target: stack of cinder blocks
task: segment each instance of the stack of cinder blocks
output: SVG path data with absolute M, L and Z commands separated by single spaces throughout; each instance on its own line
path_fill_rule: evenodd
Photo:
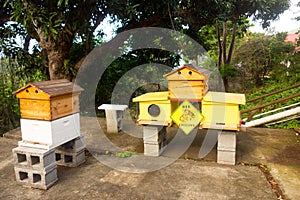
M 235 165 L 236 161 L 236 136 L 237 132 L 233 131 L 222 131 L 222 132 L 219 136 L 218 141 L 217 152 L 218 150 L 217 157 L 217 163 L 223 164 L 234 165 Z
M 55 151 L 55 159 L 58 165 L 70 167 L 76 167 L 85 162 L 85 146 L 83 138 L 83 136 L 80 136 L 58 147 Z
M 150 125 L 146 126 L 143 126 L 143 131 L 144 151 L 144 155 L 151 156 L 159 156 L 163 151 L 166 144 L 167 135 L 166 132 L 166 127 L 164 126 L 155 126 Z
M 21 124 L 22 141 L 19 141 L 19 146 L 13 150 L 13 154 L 15 165 L 16 180 L 20 184 L 42 189 L 47 189 L 51 186 L 58 180 L 57 173 L 57 165 L 76 167 L 85 161 L 84 151 L 85 147 L 83 137 L 80 132 L 79 95 L 83 89 L 66 80 L 56 80 L 54 81 L 34 82 L 29 84 L 13 93 L 20 99 Z
M 36 148 L 24 147 L 18 147 L 13 149 L 14 165 L 15 163 L 14 170 L 15 168 L 16 179 L 19 184 L 30 186 L 36 188 L 43 189 L 47 189 L 51 186 L 58 180 L 57 175 L 57 165 L 55 161 L 54 150 L 45 150 Z

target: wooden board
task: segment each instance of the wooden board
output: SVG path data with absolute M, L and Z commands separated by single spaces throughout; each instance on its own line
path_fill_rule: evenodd
M 20 108 L 21 118 L 28 119 L 36 119 L 47 120 L 51 120 L 50 103 L 50 101 L 46 100 L 40 100 L 24 99 L 20 99 Z
M 52 120 L 60 118 L 66 116 L 79 112 L 79 97 L 77 96 L 68 95 L 66 96 L 62 96 L 51 99 L 51 115 L 50 120 Z
M 66 95 L 70 94 L 77 95 L 83 91 L 83 89 L 79 86 L 65 79 L 62 79 L 58 80 L 54 80 L 38 82 L 33 82 L 29 83 L 25 86 L 14 92 L 12 94 L 16 94 L 17 98 L 41 99 L 45 99 L 41 94 L 47 95 L 47 98 Z
M 202 122 L 202 127 L 205 128 L 217 129 L 232 130 L 238 130 L 239 128 L 240 122 L 241 120 L 240 115 L 239 108 L 238 104 L 230 104 L 218 103 L 206 102 L 202 102 L 202 106 L 201 108 L 204 119 Z
M 183 66 L 183 67 L 169 73 L 165 75 L 164 75 L 168 81 L 173 80 L 206 80 L 207 76 L 196 70 L 188 67 L 187 66 Z
M 236 124 L 237 125 L 228 124 L 230 125 L 219 125 L 207 123 L 201 123 L 199 127 L 199 129 L 210 129 L 225 130 L 239 131 L 240 130 L 240 126 Z
M 50 100 L 46 100 L 24 99 L 20 99 L 20 106 L 21 118 L 26 119 L 31 119 L 46 120 L 50 121 L 53 120 L 73 114 L 79 112 L 79 97 L 77 96 L 72 97 L 72 95 L 66 95 L 64 96 L 53 98 Z
M 28 87 L 23 90 L 22 90 L 16 94 L 16 97 L 20 99 L 33 99 L 46 100 L 50 98 L 49 95 L 34 87 L 30 86 L 31 87 Z
M 174 89 L 170 89 L 170 99 L 181 99 L 194 100 L 196 99 L 200 101 L 203 99 L 204 94 L 204 90 L 201 88 L 188 88 L 184 89 L 176 88 L 172 88 Z
M 168 86 L 170 93 L 170 99 L 184 99 L 193 100 L 198 99 L 196 100 L 201 101 L 202 100 L 204 96 L 206 91 L 206 87 L 204 83 L 204 81 L 170 81 L 168 82 Z
M 182 88 L 193 87 L 197 88 L 197 87 L 201 88 L 205 88 L 204 83 L 204 81 L 197 81 L 193 80 L 191 81 L 170 81 L 168 82 L 168 86 L 169 90 L 171 88 Z
M 80 117 L 78 113 L 71 115 L 56 120 L 50 121 L 39 120 L 25 119 L 21 119 L 21 125 L 22 141 L 37 144 L 46 145 L 52 148 L 57 147 L 75 138 L 80 136 Z

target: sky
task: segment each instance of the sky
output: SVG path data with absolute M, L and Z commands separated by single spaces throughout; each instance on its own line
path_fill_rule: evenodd
M 270 28 L 273 29 L 274 27 L 274 31 L 277 32 L 286 32 L 291 33 L 297 31 L 299 28 L 300 30 L 300 21 L 295 20 L 294 18 L 298 16 L 300 16 L 300 7 L 297 7 L 297 4 L 300 0 L 291 0 L 291 5 L 289 9 L 287 10 L 282 14 L 280 16 L 278 20 L 271 22 Z M 266 32 L 266 30 L 262 29 L 261 24 L 260 26 L 259 22 L 252 22 L 255 26 L 251 27 L 250 30 L 250 31 L 255 32 Z

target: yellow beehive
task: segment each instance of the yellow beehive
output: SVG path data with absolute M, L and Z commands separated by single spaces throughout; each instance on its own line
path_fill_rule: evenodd
M 66 116 L 79 112 L 79 95 L 83 89 L 69 81 L 64 79 L 60 80 L 56 80 L 39 82 L 35 82 L 29 83 L 25 86 L 12 93 L 17 95 L 15 96 L 20 99 L 20 106 L 21 118 L 27 119 L 50 120 L 54 120 Z
M 240 119 L 239 105 L 242 104 L 244 105 L 246 101 L 244 94 L 227 93 L 217 92 L 208 92 L 204 97 L 202 103 L 202 115 L 205 117 L 200 126 L 202 128 L 220 129 L 227 130 L 239 130 L 241 118 Z
M 133 102 L 139 102 L 139 114 L 137 122 L 140 125 L 145 124 L 143 125 L 147 125 L 149 124 L 154 125 L 171 126 L 172 124 L 171 113 L 176 109 L 177 103 L 171 103 L 171 102 L 169 98 L 168 92 L 150 92 L 152 93 L 147 93 L 137 97 L 133 99 Z
M 200 102 L 207 91 L 208 89 L 207 82 L 209 74 L 209 71 L 203 68 L 200 68 L 196 69 L 191 65 L 184 65 L 184 66 L 165 75 L 163 76 L 167 78 L 168 84 L 168 88 L 170 95 L 171 102 L 172 101 L 182 101 L 187 100 L 196 102 Z

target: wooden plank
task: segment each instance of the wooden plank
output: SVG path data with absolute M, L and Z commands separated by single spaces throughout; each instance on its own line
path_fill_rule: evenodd
M 250 102 L 257 100 L 262 99 L 265 97 L 266 97 L 276 94 L 280 93 L 284 91 L 285 91 L 298 87 L 300 87 L 300 82 L 299 84 L 293 85 L 283 89 L 272 92 L 258 97 L 248 100 L 247 99 L 247 103 Z
M 259 119 L 248 122 L 246 122 L 245 127 L 251 127 L 260 125 L 275 121 L 300 113 L 300 107 L 297 107 L 289 110 L 274 114 L 270 116 L 269 116 Z
M 48 98 L 67 94 L 74 94 L 72 95 L 78 94 L 84 90 L 79 86 L 65 79 L 60 79 L 62 80 L 55 80 L 38 82 L 34 82 L 30 83 L 16 91 L 12 93 L 17 95 L 18 98 L 31 98 L 38 99 L 38 98 L 37 94 L 42 92 L 45 94 L 47 94 Z M 34 88 L 34 89 L 33 93 L 28 93 L 29 88 Z M 41 95 L 39 99 L 45 99 Z M 29 94 L 25 95 L 24 97 L 24 92 Z M 38 89 L 38 92 L 34 91 Z
M 275 104 L 280 103 L 293 98 L 300 96 L 300 93 L 296 93 L 298 94 L 294 94 L 290 96 L 280 99 L 276 100 L 272 102 L 267 103 L 257 106 L 253 108 L 246 109 L 241 111 L 241 114 L 256 110 L 269 106 Z
M 105 109 L 110 110 L 116 110 L 123 111 L 129 107 L 126 105 L 109 104 L 108 104 L 103 104 L 97 108 L 100 110 L 107 110 Z
M 21 119 L 21 123 L 22 141 L 29 141 L 36 144 L 47 144 L 51 148 L 55 148 L 75 138 L 80 136 L 80 118 L 79 113 L 75 113 L 77 114 L 67 116 L 56 120 L 51 121 L 39 120 L 25 119 Z
M 49 120 L 53 120 L 66 116 L 79 112 L 79 97 L 77 96 L 72 97 L 72 95 L 67 95 L 69 96 L 65 96 L 54 98 L 52 98 L 50 102 L 50 100 L 23 99 L 20 99 L 20 107 L 21 117 L 25 119 L 30 119 Z
M 28 119 L 36 119 L 47 120 L 51 120 L 50 111 L 50 101 L 46 100 L 42 100 L 26 99 L 20 99 L 20 106 L 21 118 Z
M 207 123 L 200 123 L 199 129 L 211 129 L 224 130 L 228 130 L 239 131 L 240 129 L 239 125 L 219 125 Z
M 32 86 L 30 86 L 21 91 L 16 94 L 16 97 L 20 99 L 35 99 L 46 100 L 50 98 L 49 95 L 43 92 L 37 88 Z
M 169 73 L 165 75 L 164 75 L 168 81 L 173 80 L 204 80 L 208 77 L 207 76 L 196 70 L 188 67 L 187 66 L 183 66 L 183 67 Z
M 79 99 L 78 95 L 74 96 L 70 95 L 64 95 L 66 96 L 62 96 L 54 98 L 51 99 L 51 120 L 57 119 L 62 117 L 66 116 L 79 112 Z
M 172 120 L 164 121 L 160 121 L 148 120 L 144 120 L 140 119 L 142 120 L 137 120 L 137 124 L 140 125 L 152 125 L 167 126 L 171 126 L 173 124 Z
M 194 87 L 204 88 L 205 87 L 204 85 L 204 81 L 197 81 L 193 80 L 191 81 L 170 81 L 168 82 L 168 86 L 169 90 L 171 88 L 179 88 Z
M 204 89 L 202 88 L 188 88 L 184 89 L 178 88 L 173 88 L 171 89 L 170 90 L 170 98 L 173 99 L 198 99 L 200 102 L 203 98 L 204 94 Z

